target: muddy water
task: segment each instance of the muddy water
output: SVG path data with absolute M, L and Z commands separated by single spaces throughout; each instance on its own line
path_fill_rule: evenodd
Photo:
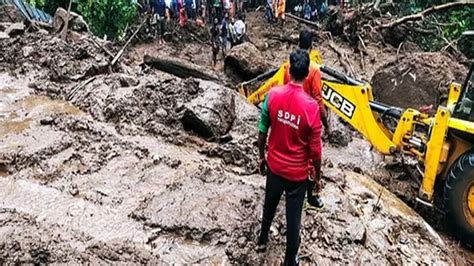
M 66 102 L 51 99 L 45 96 L 31 95 L 33 91 L 27 87 L 27 80 L 22 81 L 14 78 L 5 73 L 0 73 L 0 136 L 4 136 L 11 133 L 14 134 L 19 134 L 34 124 L 38 124 L 41 118 L 60 113 L 75 115 L 80 115 L 81 111 L 77 108 Z

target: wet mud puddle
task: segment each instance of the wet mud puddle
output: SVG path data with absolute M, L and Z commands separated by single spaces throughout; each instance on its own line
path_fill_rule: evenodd
M 39 124 L 41 119 L 43 119 L 50 115 L 62 113 L 74 115 L 80 115 L 81 111 L 77 108 L 66 102 L 57 100 L 53 100 L 45 96 L 32 95 L 32 90 L 28 88 L 26 82 L 14 78 L 5 73 L 0 73 L 0 136 L 4 136 L 10 133 L 17 134 L 32 126 L 32 124 Z M 45 119 L 42 123 L 48 123 Z

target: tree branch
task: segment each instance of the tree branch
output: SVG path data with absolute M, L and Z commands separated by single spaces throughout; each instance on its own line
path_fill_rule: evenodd
M 321 26 L 318 23 L 301 18 L 294 15 L 290 13 L 285 13 L 285 15 L 297 21 L 314 27 L 318 28 Z
M 386 24 L 381 24 L 383 25 L 378 26 L 378 28 L 391 28 L 399 25 L 404 23 L 408 21 L 413 21 L 422 20 L 427 16 L 434 13 L 447 10 L 450 9 L 463 6 L 474 6 L 474 2 L 468 0 L 466 1 L 454 2 L 436 6 L 431 7 L 423 11 L 416 14 L 406 16 Z

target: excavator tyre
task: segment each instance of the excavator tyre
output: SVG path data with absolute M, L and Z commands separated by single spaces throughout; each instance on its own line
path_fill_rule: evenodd
M 450 170 L 445 183 L 445 208 L 447 221 L 451 224 L 453 232 L 461 242 L 470 247 L 474 247 L 474 150 L 470 150 L 459 157 Z

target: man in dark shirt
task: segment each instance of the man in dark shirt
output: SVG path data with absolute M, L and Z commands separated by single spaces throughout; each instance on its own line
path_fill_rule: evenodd
M 223 57 L 224 59 L 226 55 L 227 44 L 229 28 L 229 22 L 230 24 L 229 18 L 229 14 L 227 13 L 225 13 L 221 24 L 220 35 L 220 39 Z
M 156 31 L 155 36 L 159 31 L 160 37 L 159 41 L 162 42 L 165 31 L 165 20 L 166 8 L 166 4 L 165 0 L 153 0 L 152 4 L 154 17 L 153 20 L 155 20 L 156 24 Z
M 192 0 L 186 0 L 184 1 L 186 13 L 188 19 L 193 20 L 195 19 L 194 8 L 194 1 Z
M 217 17 L 213 19 L 213 23 L 210 30 L 210 38 L 212 46 L 212 55 L 213 65 L 215 66 L 217 62 L 217 57 L 220 47 L 220 25 Z

